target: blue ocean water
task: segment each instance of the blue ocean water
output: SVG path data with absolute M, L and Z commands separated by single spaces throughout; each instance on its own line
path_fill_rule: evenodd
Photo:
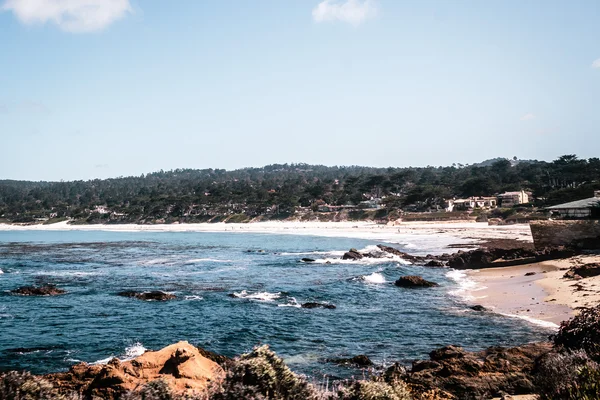
M 407 264 L 398 259 L 343 261 L 339 257 L 350 248 L 364 249 L 379 243 L 359 239 L 247 233 L 194 233 L 74 231 L 0 231 L 0 370 L 26 369 L 38 374 L 61 371 L 80 361 L 95 362 L 114 356 L 125 358 L 141 353 L 145 349 L 157 349 L 180 340 L 229 356 L 241 354 L 258 344 L 269 344 L 296 371 L 316 377 L 346 377 L 357 374 L 356 370 L 327 363 L 323 359 L 366 354 L 377 362 L 405 362 L 424 357 L 434 348 L 454 343 L 472 351 L 494 345 L 515 345 L 547 338 L 548 330 L 522 321 L 493 314 L 470 311 L 460 299 L 447 293 L 457 288 L 457 283 L 446 276 L 448 270 Z M 20 286 L 50 283 L 66 290 L 68 294 L 52 297 L 33 297 L 13 295 L 10 291 Z M 123 290 L 161 290 L 174 293 L 178 299 L 165 302 L 145 301 L 117 296 Z M 440 283 L 440 287 L 418 290 L 396 288 L 392 281 L 406 274 L 416 274 Z M 299 304 L 311 301 L 332 303 L 337 309 L 302 309 Z M 448 251 L 440 248 L 404 248 L 396 244 L 400 250 L 422 253 Z M 300 262 L 303 257 L 317 259 L 316 263 Z

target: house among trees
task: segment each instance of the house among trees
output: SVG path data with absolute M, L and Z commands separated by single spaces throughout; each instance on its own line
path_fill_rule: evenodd
M 512 207 L 512 206 L 516 205 L 529 203 L 529 194 L 522 190 L 517 192 L 506 192 L 497 196 L 498 201 L 501 207 L 506 208 Z
M 585 219 L 594 217 L 595 218 L 600 216 L 600 191 L 594 191 L 594 197 L 561 204 L 546 208 L 546 210 L 550 211 L 552 216 L 557 218 L 574 219 Z
M 446 211 L 451 212 L 455 210 L 457 211 L 461 211 L 478 208 L 495 208 L 497 205 L 497 201 L 495 197 L 470 197 L 466 199 L 456 199 L 448 200 L 446 206 Z

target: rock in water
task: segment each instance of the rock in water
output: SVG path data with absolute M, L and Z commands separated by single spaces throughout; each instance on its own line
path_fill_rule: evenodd
M 326 303 L 311 302 L 307 302 L 302 304 L 301 307 L 309 309 L 318 308 L 335 309 L 336 307 L 335 305 Z
M 328 359 L 326 361 L 341 365 L 351 365 L 361 367 L 367 367 L 375 365 L 369 358 L 368 356 L 364 355 L 358 355 L 351 358 Z
M 352 248 L 342 256 L 342 259 L 345 260 L 358 260 L 363 258 L 364 256 L 357 250 L 353 248 Z
M 119 296 L 136 298 L 142 300 L 164 301 L 174 299 L 176 298 L 176 296 L 162 291 L 138 292 L 132 291 L 125 291 L 118 293 Z
M 486 310 L 488 309 L 481 305 L 474 305 L 469 308 L 475 311 L 483 312 L 484 311 L 488 311 Z
M 428 281 L 419 276 L 404 276 L 399 278 L 399 279 L 395 281 L 395 285 L 401 287 L 410 288 L 427 287 L 431 287 L 440 286 L 434 282 Z
M 187 342 L 183 341 L 164 348 L 158 351 L 148 351 L 142 355 L 130 361 L 121 362 L 117 359 L 113 359 L 106 365 L 88 365 L 84 363 L 74 365 L 67 373 L 52 374 L 45 377 L 56 386 L 65 390 L 74 390 L 83 394 L 87 397 L 97 397 L 105 399 L 119 399 L 124 392 L 138 390 L 146 384 L 159 379 L 165 381 L 172 391 L 178 394 L 187 395 L 200 393 L 205 389 L 210 381 L 223 379 L 225 375 L 224 370 L 216 363 L 201 355 L 199 350 Z
M 301 261 L 308 263 L 314 262 L 317 260 L 310 258 L 302 258 Z
M 425 266 L 430 267 L 444 267 L 444 263 L 442 261 L 436 260 L 431 260 L 425 264 Z
M 66 291 L 58 288 L 53 285 L 46 285 L 38 287 L 33 286 L 29 286 L 21 287 L 11 291 L 13 293 L 21 295 L 30 296 L 53 296 L 60 295 L 66 293 Z

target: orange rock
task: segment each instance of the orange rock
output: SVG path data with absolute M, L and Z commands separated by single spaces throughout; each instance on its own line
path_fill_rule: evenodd
M 197 393 L 205 390 L 209 382 L 223 379 L 225 375 L 224 370 L 216 363 L 203 356 L 198 349 L 184 341 L 163 348 L 158 351 L 148 351 L 133 360 L 121 362 L 117 358 L 113 359 L 105 366 L 91 366 L 84 363 L 73 366 L 68 373 L 60 374 L 53 374 L 46 377 L 59 387 L 100 396 L 104 398 L 113 398 L 120 393 L 137 390 L 149 382 L 160 379 L 164 380 L 175 393 L 182 394 L 188 394 Z

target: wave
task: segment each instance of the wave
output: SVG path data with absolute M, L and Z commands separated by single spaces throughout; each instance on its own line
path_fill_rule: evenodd
M 346 252 L 344 251 L 309 251 L 305 252 L 285 252 L 279 253 L 280 255 L 287 256 L 297 256 L 316 255 L 326 255 L 337 256 L 341 257 Z
M 4 273 L 2 269 L 0 269 L 0 274 L 3 274 Z
M 203 300 L 203 297 L 195 295 L 189 295 L 187 296 L 183 299 L 192 301 L 195 300 Z
M 488 288 L 484 286 L 478 286 L 477 282 L 470 278 L 468 276 L 464 271 L 456 270 L 451 270 L 445 274 L 446 277 L 452 279 L 457 283 L 459 287 L 458 289 L 449 291 L 448 294 L 458 297 L 466 301 L 473 301 L 487 297 L 488 296 L 480 296 L 478 297 L 473 295 L 473 292 L 483 290 Z
M 208 262 L 223 263 L 234 262 L 231 260 L 223 260 L 208 258 L 199 258 L 197 259 L 190 259 L 186 261 L 185 260 L 185 264 L 192 264 L 202 262 Z
M 240 292 L 234 292 L 233 297 L 252 300 L 267 301 L 273 301 L 281 297 L 281 292 L 273 293 L 268 292 L 264 292 L 248 293 L 245 289 Z
M 131 360 L 145 353 L 147 350 L 140 342 L 136 342 L 125 348 L 124 353 L 120 357 L 116 357 L 122 362 Z M 106 358 L 90 363 L 90 365 L 105 365 L 111 360 L 115 358 L 114 355 Z
M 377 272 L 373 272 L 372 274 L 368 275 L 361 276 L 361 279 L 367 283 L 378 284 L 386 283 L 387 282 L 385 278 L 381 273 Z
M 103 275 L 102 273 L 98 272 L 93 272 L 71 271 L 42 271 L 37 273 L 36 274 L 36 275 L 40 276 L 44 276 L 67 277 L 77 277 L 94 276 Z
M 524 320 L 536 325 L 547 328 L 555 329 L 555 330 L 559 329 L 560 326 L 558 324 L 548 321 L 542 320 L 527 316 L 523 315 L 508 314 L 502 313 L 498 313 L 501 315 L 506 316 L 512 318 L 516 318 Z
M 288 303 L 280 304 L 278 304 L 278 307 L 288 307 L 301 308 L 301 304 L 297 302 L 297 300 L 293 297 L 290 296 L 288 299 Z

